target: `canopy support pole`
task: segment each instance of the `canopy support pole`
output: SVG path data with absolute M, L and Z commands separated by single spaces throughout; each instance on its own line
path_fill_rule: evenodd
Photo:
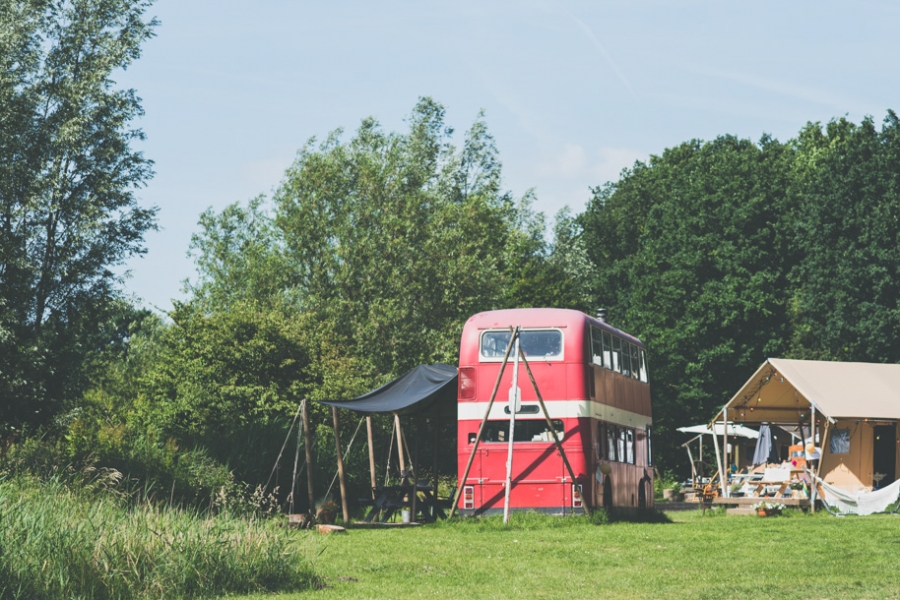
M 726 405 L 723 409 L 723 447 L 722 451 L 723 461 L 723 470 L 721 471 L 722 481 L 722 491 L 724 497 L 730 497 L 730 492 L 728 486 L 728 475 L 730 468 L 728 457 L 727 431 L 728 419 L 728 410 Z
M 421 421 L 419 417 L 413 420 L 415 425 L 414 440 L 413 463 L 413 470 L 411 508 L 411 522 L 415 522 L 417 513 L 418 488 L 419 458 L 419 438 Z
M 504 355 L 490 399 L 483 418 L 480 425 L 465 469 L 461 480 L 457 481 L 457 488 L 448 518 L 452 518 L 457 510 L 459 500 L 466 482 L 487 421 L 498 390 L 506 366 L 514 343 L 518 336 L 518 330 L 516 330 L 511 337 Z
M 811 415 L 810 438 L 810 442 L 813 446 L 813 452 L 808 454 L 809 456 L 813 456 L 815 451 L 816 433 L 816 406 L 810 401 Z M 815 514 L 815 507 L 817 496 L 817 482 L 814 482 L 816 485 L 813 485 L 810 492 L 810 507 L 811 513 Z M 821 463 L 821 453 L 816 466 L 817 470 L 816 473 L 818 473 L 818 468 Z M 804 449 L 806 452 L 808 445 L 808 443 Z
M 402 480 L 404 470 L 406 472 L 406 464 L 404 443 L 399 415 L 394 412 L 394 423 L 397 434 L 397 439 L 399 462 L 401 473 L 401 478 Z
M 573 496 L 578 495 L 581 500 L 581 506 L 586 516 L 590 516 L 591 512 L 588 501 L 584 498 L 584 494 L 578 489 L 578 483 L 573 470 L 569 462 L 564 449 L 550 418 L 548 411 L 530 367 L 529 363 L 519 346 L 519 354 L 523 362 L 544 415 L 546 421 L 555 443 L 570 477 L 573 488 Z
M 438 474 L 439 462 L 440 440 L 439 433 L 439 424 L 437 418 L 432 418 L 431 420 L 433 427 L 434 440 L 433 465 L 433 490 L 434 498 L 438 499 L 438 492 L 439 478 Z M 436 510 L 433 515 L 435 521 L 437 518 Z
M 297 436 L 295 453 L 295 457 L 292 476 L 292 482 L 290 496 L 289 511 L 290 515 L 294 513 L 295 500 L 296 486 L 298 474 L 298 468 L 300 449 L 300 437 L 302 433 L 302 423 L 297 423 Z
M 820 456 L 816 471 L 816 478 L 820 480 L 820 475 L 822 464 L 824 460 L 824 451 L 825 445 L 829 443 L 829 436 L 832 430 L 831 424 L 827 419 L 824 424 L 824 430 L 823 435 L 820 446 Z
M 332 412 L 334 427 L 334 432 L 336 447 L 336 456 L 339 475 L 342 508 L 344 523 L 349 523 L 349 508 L 347 494 L 345 473 L 341 445 L 339 419 L 337 407 L 332 406 Z
M 696 489 L 697 485 L 697 481 L 698 479 L 696 469 L 690 448 L 689 444 L 684 444 L 688 454 L 692 472 L 692 487 Z
M 312 448 L 312 431 L 310 427 L 309 408 L 309 402 L 307 398 L 302 401 L 302 424 L 304 432 L 305 452 L 307 471 L 308 498 L 309 504 L 308 513 L 311 521 L 315 521 L 315 503 L 314 480 L 314 466 Z
M 722 469 L 722 463 L 720 451 L 719 446 L 718 438 L 713 427 L 712 436 L 714 444 L 715 453 L 718 473 L 720 477 L 720 485 L 724 490 L 724 486 L 721 481 Z M 713 477 L 710 481 L 710 486 L 712 485 Z
M 371 487 L 372 498 L 375 499 L 376 477 L 373 434 L 373 427 L 372 416 L 368 415 L 366 418 L 367 427 L 368 449 L 370 471 Z

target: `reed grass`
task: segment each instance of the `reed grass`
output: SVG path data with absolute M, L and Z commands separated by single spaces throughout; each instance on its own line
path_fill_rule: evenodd
M 271 520 L 204 513 L 198 510 L 162 507 L 149 503 L 133 503 L 129 495 L 56 477 L 42 481 L 24 474 L 0 479 L 0 600 L 106 599 L 183 598 L 215 597 L 222 594 L 304 590 L 315 585 L 309 534 L 286 529 Z

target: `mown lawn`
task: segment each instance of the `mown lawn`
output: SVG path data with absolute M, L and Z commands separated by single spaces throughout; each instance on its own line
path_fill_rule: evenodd
M 280 600 L 307 598 L 406 598 L 417 597 L 476 598 L 516 597 L 531 598 L 774 598 L 900 598 L 900 516 L 834 518 L 826 514 L 806 515 L 795 513 L 779 517 L 717 516 L 670 512 L 671 524 L 619 523 L 595 526 L 579 519 L 556 519 L 528 515 L 518 517 L 514 525 L 506 529 L 495 518 L 393 530 L 351 530 L 348 534 L 318 537 L 316 568 L 325 585 L 322 590 L 274 596 Z

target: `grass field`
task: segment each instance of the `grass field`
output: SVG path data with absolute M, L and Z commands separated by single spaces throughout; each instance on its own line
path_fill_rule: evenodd
M 273 596 L 279 600 L 310 598 L 489 598 L 510 597 L 533 598 L 791 598 L 900 598 L 900 516 L 881 516 L 836 518 L 825 514 L 788 513 L 781 517 L 701 516 L 698 512 L 669 512 L 671 522 L 658 524 L 624 523 L 594 526 L 582 520 L 520 515 L 506 528 L 496 519 L 472 519 L 408 529 L 382 530 L 351 530 L 346 535 L 314 536 L 318 545 L 315 568 L 326 587 L 317 591 Z

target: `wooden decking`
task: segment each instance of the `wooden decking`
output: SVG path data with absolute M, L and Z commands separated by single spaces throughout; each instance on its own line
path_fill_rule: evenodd
M 787 507 L 806 509 L 810 507 L 810 502 L 808 498 L 784 498 L 762 497 L 715 497 L 712 504 L 736 507 L 748 507 L 759 502 L 764 501 L 771 503 L 778 503 L 783 504 Z

